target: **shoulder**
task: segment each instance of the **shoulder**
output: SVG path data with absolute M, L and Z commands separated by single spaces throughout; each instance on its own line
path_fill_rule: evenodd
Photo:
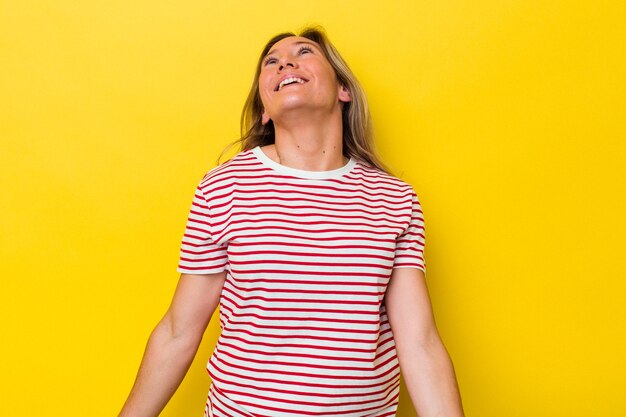
M 204 175 L 200 182 L 199 187 L 205 190 L 209 187 L 218 185 L 227 181 L 246 169 L 246 167 L 251 167 L 255 165 L 256 161 L 251 149 L 241 151 L 223 163 L 208 170 Z
M 357 168 L 354 172 L 354 176 L 361 181 L 364 186 L 371 189 L 376 189 L 383 190 L 387 193 L 390 193 L 399 197 L 402 196 L 410 198 L 415 192 L 413 186 L 409 183 L 391 174 L 371 165 L 363 163 L 359 161 Z

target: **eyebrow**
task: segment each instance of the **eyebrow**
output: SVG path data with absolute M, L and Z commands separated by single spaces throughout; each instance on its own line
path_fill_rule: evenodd
M 295 42 L 294 45 L 308 44 L 312 46 L 317 47 L 317 45 L 312 42 L 308 41 L 297 41 L 299 42 Z M 264 57 L 264 58 L 272 54 L 277 50 L 273 49 L 272 48 Z

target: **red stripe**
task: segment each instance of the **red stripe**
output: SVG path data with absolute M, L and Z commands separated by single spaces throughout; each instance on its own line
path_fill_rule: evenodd
M 220 293 L 219 321 L 222 333 L 206 368 L 214 383 L 212 392 L 217 405 L 209 403 L 216 417 L 269 417 L 283 411 L 287 415 L 392 417 L 397 409 L 400 375 L 395 342 L 382 301 L 394 267 L 409 267 L 425 270 L 424 251 L 425 236 L 424 217 L 417 195 L 409 184 L 373 167 L 358 163 L 334 178 L 310 178 L 294 176 L 295 171 L 283 172 L 267 165 L 248 149 L 208 172 L 196 187 L 180 248 L 179 271 L 212 271 L 227 270 L 226 281 Z M 263 383 L 272 383 L 280 389 L 263 388 Z

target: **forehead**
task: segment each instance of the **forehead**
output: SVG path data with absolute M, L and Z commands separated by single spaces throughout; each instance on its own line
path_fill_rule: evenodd
M 291 47 L 298 46 L 301 44 L 309 44 L 316 47 L 320 49 L 319 45 L 315 42 L 307 38 L 298 36 L 291 36 L 286 38 L 282 39 L 274 44 L 271 48 L 266 55 L 269 55 L 277 51 L 284 49 L 288 49 Z

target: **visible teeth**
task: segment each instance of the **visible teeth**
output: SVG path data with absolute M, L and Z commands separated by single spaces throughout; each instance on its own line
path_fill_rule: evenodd
M 296 82 L 303 84 L 305 81 L 299 78 L 295 77 L 291 77 L 282 81 L 279 85 L 278 90 L 279 90 L 284 86 L 291 83 Z

